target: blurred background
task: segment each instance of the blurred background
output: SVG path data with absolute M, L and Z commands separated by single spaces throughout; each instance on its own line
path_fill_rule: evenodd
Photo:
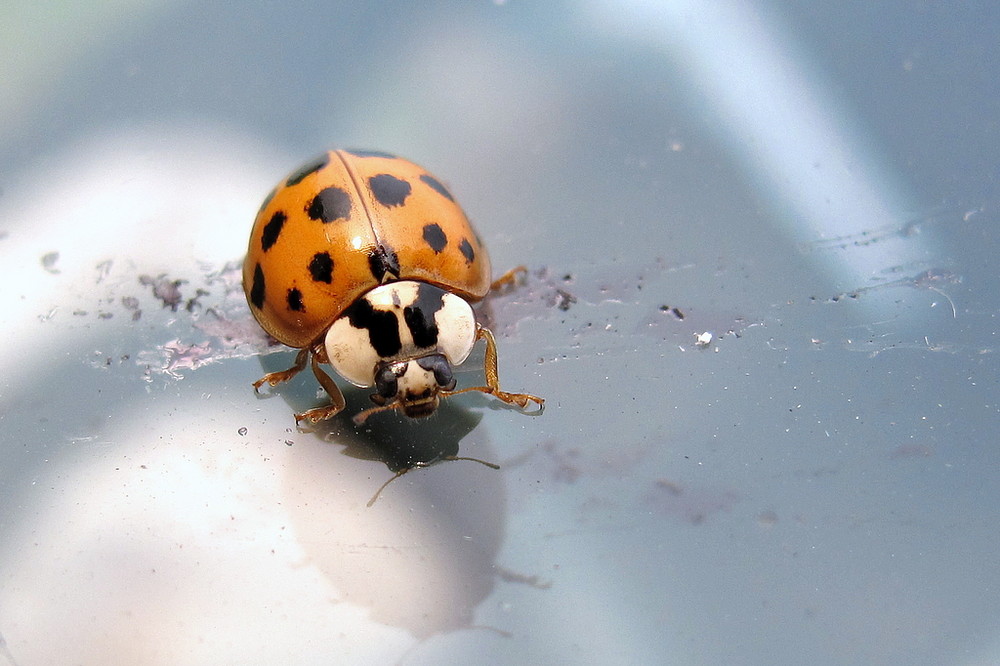
M 90 5 L 14 0 L 0 9 L 0 298 L 8 343 L 0 362 L 0 664 L 404 663 L 991 664 L 1000 662 L 998 376 L 997 204 L 1000 200 L 1000 9 L 993 3 L 624 0 L 240 3 L 121 0 Z M 477 395 L 457 396 L 428 421 L 412 423 L 391 412 L 356 428 L 349 415 L 369 405 L 365 391 L 348 391 L 348 414 L 314 428 L 296 429 L 292 413 L 320 402 L 311 376 L 257 397 L 250 382 L 293 361 L 294 352 L 269 344 L 247 309 L 238 274 L 254 215 L 265 195 L 285 174 L 328 146 L 393 152 L 424 165 L 451 188 L 490 249 L 496 274 L 522 263 L 530 269 L 526 284 L 487 303 L 482 313 L 498 334 L 502 386 L 546 397 L 545 414 L 532 418 Z M 418 450 L 478 457 L 502 468 L 450 461 L 406 474 L 365 507 L 399 458 Z M 464 386 L 481 382 L 481 350 L 458 379 Z

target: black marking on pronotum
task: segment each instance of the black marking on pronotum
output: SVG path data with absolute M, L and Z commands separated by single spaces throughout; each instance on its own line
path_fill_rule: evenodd
M 441 289 L 424 284 L 420 284 L 413 304 L 404 308 L 403 317 L 416 345 L 421 348 L 431 348 L 437 345 L 439 331 L 435 319 L 436 313 L 442 309 L 444 293 Z
M 397 159 L 397 156 L 386 152 L 369 150 L 347 150 L 345 152 L 358 157 L 375 157 L 393 159 Z
M 293 311 L 300 312 L 305 310 L 304 304 L 302 298 L 302 292 L 297 288 L 293 287 L 287 291 L 286 300 L 289 309 Z
M 332 274 L 334 263 L 332 258 L 329 253 L 324 251 L 314 254 L 309 264 L 308 269 L 313 280 L 317 282 L 323 282 L 329 285 L 332 281 Z
M 455 201 L 453 197 L 446 187 L 435 178 L 429 174 L 422 174 L 419 179 L 437 192 L 451 201 Z
M 423 227 L 423 238 L 436 254 L 442 252 L 447 245 L 448 240 L 446 235 L 440 226 L 434 222 Z
M 327 187 L 320 191 L 309 203 L 306 208 L 306 212 L 311 219 L 328 223 L 338 220 L 348 220 L 351 212 L 351 200 L 349 194 L 343 189 L 336 187 Z
M 381 244 L 370 252 L 368 257 L 370 269 L 377 282 L 382 283 L 387 275 L 399 278 L 401 271 L 397 255 L 394 251 Z
M 265 298 L 265 277 L 260 263 L 257 263 L 254 272 L 250 294 L 250 301 L 258 310 L 263 309 Z
M 391 357 L 399 353 L 402 347 L 398 326 L 398 321 L 395 313 L 375 309 L 367 299 L 360 298 L 344 311 L 352 327 L 367 330 L 370 342 L 378 355 L 384 358 Z
M 281 211 L 276 211 L 263 229 L 261 239 L 261 246 L 263 251 L 266 252 L 273 246 L 278 239 L 287 217 L 285 213 Z
M 303 165 L 287 178 L 286 182 L 286 186 L 290 187 L 298 184 L 309 175 L 318 171 L 326 167 L 329 162 L 329 154 L 325 153 L 317 157 Z
M 476 255 L 473 247 L 467 238 L 464 238 L 459 245 L 459 250 L 465 258 L 468 264 L 473 263 Z
M 379 174 L 369 178 L 368 183 L 372 193 L 376 200 L 384 206 L 389 207 L 401 206 L 405 201 L 411 192 L 411 186 L 409 182 L 400 179 L 390 174 Z

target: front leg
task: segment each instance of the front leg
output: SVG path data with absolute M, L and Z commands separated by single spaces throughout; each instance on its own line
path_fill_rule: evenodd
M 509 393 L 501 390 L 499 386 L 498 369 L 498 359 L 495 338 L 489 329 L 477 324 L 476 340 L 482 339 L 486 341 L 486 348 L 484 362 L 484 373 L 487 386 L 470 387 L 456 391 L 441 391 L 442 395 L 453 395 L 473 391 L 478 391 L 492 395 L 506 403 L 518 406 L 523 409 L 527 407 L 529 402 L 535 402 L 539 408 L 534 414 L 540 414 L 544 409 L 544 399 L 535 395 L 523 393 Z
M 307 420 L 313 423 L 330 418 L 344 409 L 346 403 L 342 392 L 334 381 L 320 366 L 320 362 L 327 362 L 325 351 L 321 345 L 313 349 L 311 360 L 311 368 L 314 375 L 331 400 L 331 404 L 324 407 L 315 408 L 302 413 L 295 414 L 296 423 Z

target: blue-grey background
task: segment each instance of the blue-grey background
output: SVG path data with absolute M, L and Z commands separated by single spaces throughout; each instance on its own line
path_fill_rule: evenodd
M 998 565 L 997 215 L 1000 142 L 1000 9 L 993 3 L 620 0 L 548 1 L 213 3 L 117 1 L 89 7 L 15 1 L 0 9 L 0 295 L 7 339 L 0 365 L 0 663 L 374 663 L 987 664 L 1000 662 L 1000 573 Z M 292 353 L 267 347 L 244 304 L 237 268 L 258 203 L 283 174 L 330 145 L 387 150 L 420 162 L 451 186 L 491 251 L 496 271 L 525 263 L 529 281 L 490 304 L 504 388 L 545 396 L 546 413 L 531 418 L 472 395 L 453 399 L 437 417 L 417 425 L 381 414 L 364 430 L 341 418 L 312 431 L 296 431 L 291 411 L 316 403 L 315 384 L 305 376 L 269 398 L 255 396 L 249 382 L 291 362 Z M 408 474 L 389 486 L 372 509 L 364 505 L 390 473 L 379 450 L 427 446 L 500 463 L 501 471 L 456 461 Z M 477 382 L 474 361 L 459 381 Z

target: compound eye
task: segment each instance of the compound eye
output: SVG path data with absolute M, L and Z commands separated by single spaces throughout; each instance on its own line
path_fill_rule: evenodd
M 383 405 L 396 396 L 398 389 L 397 375 L 394 369 L 391 365 L 384 365 L 377 369 L 375 375 L 375 383 L 376 393 L 371 395 L 372 401 L 379 405 Z
M 422 368 L 427 371 L 433 372 L 436 381 L 440 388 L 446 390 L 451 390 L 455 387 L 456 383 L 451 366 L 443 355 L 435 354 L 417 359 L 417 364 Z

